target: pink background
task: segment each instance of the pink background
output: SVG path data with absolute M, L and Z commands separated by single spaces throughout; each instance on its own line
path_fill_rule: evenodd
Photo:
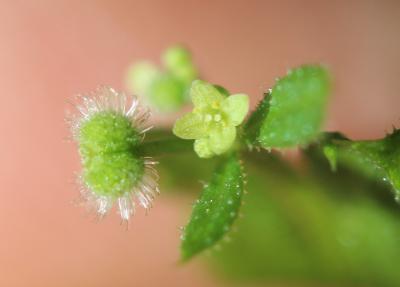
M 272 85 L 276 76 L 283 75 L 287 68 L 304 63 L 322 62 L 330 66 L 336 80 L 336 89 L 331 102 L 327 128 L 340 130 L 355 138 L 371 138 L 381 136 L 394 125 L 399 126 L 400 84 L 400 1 L 392 1 L 150 1 L 66 1 L 57 0 L 5 1 L 0 2 L 0 186 L 0 286 L 98 286 L 217 286 L 214 280 L 196 261 L 186 266 L 177 266 L 179 236 L 178 227 L 186 222 L 191 199 L 161 195 L 149 216 L 138 215 L 133 221 L 129 233 L 120 227 L 116 214 L 98 224 L 85 217 L 83 211 L 69 203 L 78 195 L 73 173 L 79 170 L 79 160 L 75 146 L 63 139 L 70 134 L 63 120 L 68 98 L 77 93 L 90 91 L 100 84 L 109 84 L 119 89 L 123 88 L 123 76 L 128 65 L 134 60 L 145 58 L 157 60 L 161 51 L 169 45 L 178 42 L 188 44 L 205 78 L 226 87 L 233 92 L 248 92 L 254 105 L 264 90 Z

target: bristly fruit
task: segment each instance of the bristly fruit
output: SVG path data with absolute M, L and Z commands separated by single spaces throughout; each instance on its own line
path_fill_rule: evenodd
M 149 116 L 148 111 L 139 107 L 138 100 L 133 96 L 129 97 L 110 88 L 104 87 L 87 96 L 80 96 L 80 102 L 76 106 L 79 113 L 71 117 L 70 122 L 74 138 L 77 142 L 82 160 L 83 171 L 80 177 L 81 185 L 81 199 L 102 218 L 108 212 L 116 201 L 122 220 L 128 221 L 135 212 L 135 198 L 144 209 L 150 209 L 154 198 L 159 191 L 157 184 L 158 176 L 153 166 L 156 162 L 148 158 L 141 157 L 136 151 L 137 147 L 142 141 L 145 131 L 149 129 L 144 126 Z

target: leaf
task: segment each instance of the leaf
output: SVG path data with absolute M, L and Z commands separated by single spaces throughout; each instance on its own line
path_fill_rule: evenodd
M 309 172 L 300 177 L 286 164 L 267 154 L 261 156 L 257 154 L 247 166 L 249 170 L 248 185 L 249 193 L 242 211 L 244 216 L 237 224 L 237 231 L 232 235 L 231 242 L 212 257 L 213 271 L 218 270 L 228 279 L 242 286 L 254 284 L 264 286 L 271 282 L 293 283 L 307 286 L 311 283 L 320 286 L 400 286 L 400 274 L 397 267 L 400 262 L 399 238 L 400 234 L 400 210 L 393 208 L 393 203 L 385 198 L 376 199 L 375 194 L 383 192 L 390 193 L 388 190 L 373 184 L 361 176 L 357 177 L 343 168 L 332 174 L 328 165 L 321 165 L 319 161 Z
M 199 198 L 193 208 L 192 214 L 189 222 L 185 228 L 183 233 L 181 247 L 181 258 L 185 261 L 202 251 L 212 246 L 224 236 L 230 229 L 238 214 L 241 202 L 243 191 L 243 175 L 240 163 L 236 155 L 231 155 L 221 163 L 215 172 L 209 184 L 205 186 Z
M 249 124 L 253 130 L 247 133 L 247 142 L 256 145 L 260 145 L 265 148 L 279 148 L 292 147 L 298 145 L 305 145 L 316 138 L 324 118 L 325 108 L 330 88 L 329 75 L 325 68 L 316 65 L 314 66 L 303 66 L 288 72 L 287 76 L 277 81 L 271 92 L 266 94 L 263 100 L 249 120 Z
M 376 181 L 377 178 L 381 179 L 383 176 L 382 171 L 377 169 L 376 167 L 365 161 L 365 157 L 351 148 L 353 143 L 355 143 L 343 135 L 337 132 L 323 132 L 314 145 L 310 145 L 307 149 L 303 150 L 306 154 L 312 155 L 313 154 L 319 156 L 321 151 L 324 156 L 328 161 L 333 172 L 343 167 L 353 170 L 361 174 L 366 178 Z
M 389 181 L 395 190 L 395 197 L 398 202 L 400 199 L 400 130 L 394 130 L 392 134 L 386 136 L 384 139 L 372 141 L 357 141 L 351 143 L 351 150 L 357 153 L 359 157 L 365 164 L 369 164 L 378 169 L 377 175 L 383 174 L 383 181 Z
M 352 141 L 340 134 L 336 133 L 324 133 L 320 138 L 318 144 L 313 146 L 312 149 L 317 149 L 322 146 L 323 153 L 333 168 L 334 169 L 339 164 L 363 174 L 366 178 L 373 179 L 382 183 L 389 183 L 394 190 L 396 200 L 399 201 L 400 193 L 400 131 L 395 129 L 392 134 L 387 135 L 385 138 L 376 140 Z

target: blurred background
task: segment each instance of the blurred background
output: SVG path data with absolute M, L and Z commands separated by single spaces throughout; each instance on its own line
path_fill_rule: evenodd
M 321 62 L 329 66 L 335 78 L 335 90 L 331 100 L 326 126 L 326 130 L 340 130 L 353 139 L 370 139 L 382 136 L 395 125 L 399 128 L 400 22 L 400 1 L 189 1 L 123 1 L 77 1 L 47 0 L 9 1 L 1 0 L 0 5 L 0 88 L 0 176 L 0 286 L 200 286 L 228 286 L 232 285 L 208 270 L 204 261 L 196 260 L 182 266 L 178 264 L 179 228 L 187 221 L 193 197 L 184 193 L 163 194 L 157 200 L 154 208 L 147 217 L 140 212 L 134 219 L 128 232 L 119 226 L 118 216 L 114 215 L 97 224 L 70 202 L 78 196 L 78 188 L 74 182 L 74 173 L 80 170 L 79 159 L 75 145 L 64 140 L 69 134 L 64 118 L 67 101 L 75 94 L 90 91 L 102 83 L 123 90 L 126 70 L 131 63 L 144 58 L 157 62 L 162 51 L 171 44 L 182 43 L 189 47 L 204 78 L 224 86 L 234 93 L 243 92 L 249 94 L 253 105 L 261 98 L 262 92 L 273 84 L 275 77 L 285 74 L 287 69 L 301 64 Z M 272 280 L 271 286 L 287 286 Z

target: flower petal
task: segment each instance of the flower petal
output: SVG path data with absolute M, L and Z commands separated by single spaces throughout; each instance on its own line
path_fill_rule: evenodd
M 190 93 L 192 100 L 193 103 L 196 108 L 204 108 L 216 105 L 223 101 L 225 98 L 213 85 L 204 81 L 200 80 L 196 80 L 192 82 Z
M 202 119 L 202 114 L 192 112 L 187 114 L 177 120 L 173 128 L 173 133 L 177 136 L 184 139 L 198 139 L 207 136 L 207 124 L 204 123 Z
M 232 125 L 236 126 L 242 123 L 249 110 L 249 99 L 247 95 L 245 94 L 236 94 L 230 96 L 223 101 L 221 107 L 222 109 L 230 119 Z
M 197 154 L 200 158 L 209 158 L 215 155 L 211 149 L 211 147 L 210 143 L 209 138 L 201 138 L 203 139 L 199 139 L 195 140 L 194 147 L 194 149 Z
M 225 127 L 220 127 L 212 129 L 209 134 L 209 144 L 212 151 L 217 155 L 219 155 L 227 151 L 233 144 L 236 137 L 236 128 L 233 126 L 227 126 Z

